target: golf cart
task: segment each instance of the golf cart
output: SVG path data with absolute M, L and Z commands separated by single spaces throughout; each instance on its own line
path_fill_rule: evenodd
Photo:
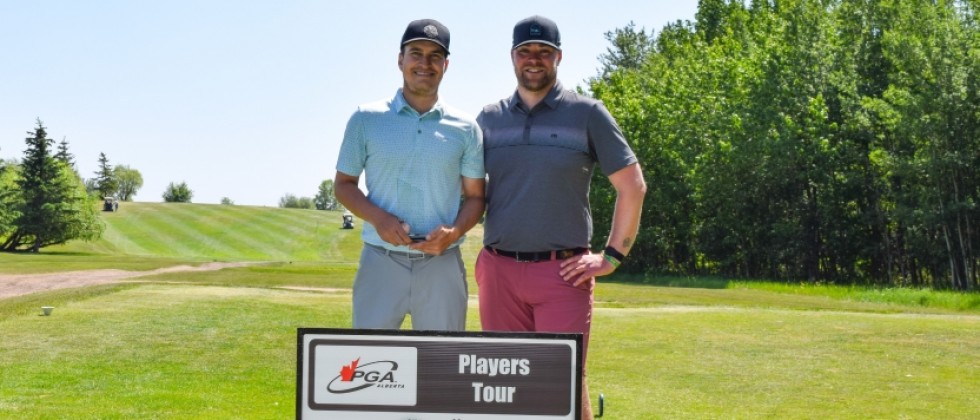
M 109 196 L 104 198 L 103 207 L 103 211 L 107 211 L 114 212 L 118 210 L 119 205 L 118 201 L 115 197 Z
M 343 218 L 342 228 L 345 229 L 353 229 L 354 227 L 353 215 L 349 211 L 345 211 Z

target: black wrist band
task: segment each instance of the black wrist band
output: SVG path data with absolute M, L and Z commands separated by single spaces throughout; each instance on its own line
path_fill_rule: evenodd
M 611 246 L 607 246 L 604 250 L 603 252 L 607 255 L 608 255 L 616 259 L 617 261 L 622 262 L 625 258 L 625 256 L 617 250 Z

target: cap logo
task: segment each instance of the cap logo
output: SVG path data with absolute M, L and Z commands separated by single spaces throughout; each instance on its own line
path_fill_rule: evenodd
M 533 37 L 537 37 L 541 36 L 543 31 L 542 30 L 541 26 L 536 23 L 533 23 L 529 28 L 529 35 Z
M 423 33 L 430 38 L 434 38 L 438 36 L 438 29 L 433 25 L 428 25 L 423 28 Z

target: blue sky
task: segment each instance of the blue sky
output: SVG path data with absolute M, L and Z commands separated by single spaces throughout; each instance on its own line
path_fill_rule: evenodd
M 509 55 L 512 26 L 522 18 L 539 13 L 557 22 L 562 34 L 564 55 L 558 78 L 570 88 L 597 74 L 599 57 L 609 46 L 603 34 L 630 23 L 657 33 L 668 22 L 694 19 L 698 1 L 516 1 L 458 2 L 436 1 L 394 2 L 363 0 L 342 2 L 285 0 L 271 1 L 194 0 L 148 1 L 0 0 L 0 159 L 20 159 L 26 146 L 24 140 L 40 117 L 54 141 L 67 140 L 82 177 L 93 178 L 102 151 L 113 165 L 122 164 L 140 171 L 145 182 L 135 201 L 159 202 L 168 183 L 185 181 L 194 193 L 194 203 L 218 203 L 225 196 L 240 205 L 275 206 L 286 193 L 313 198 L 321 181 L 333 178 L 338 151 L 347 119 L 358 104 L 390 97 L 402 83 L 397 61 L 399 39 L 409 21 L 422 18 L 438 19 L 451 30 L 450 64 L 439 93 L 443 100 L 475 116 L 484 105 L 510 95 L 516 86 Z

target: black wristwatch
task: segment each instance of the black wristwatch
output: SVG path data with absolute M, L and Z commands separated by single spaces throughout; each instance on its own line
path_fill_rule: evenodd
M 625 256 L 617 250 L 611 246 L 607 246 L 604 250 L 603 253 L 615 259 L 621 264 L 625 258 Z

